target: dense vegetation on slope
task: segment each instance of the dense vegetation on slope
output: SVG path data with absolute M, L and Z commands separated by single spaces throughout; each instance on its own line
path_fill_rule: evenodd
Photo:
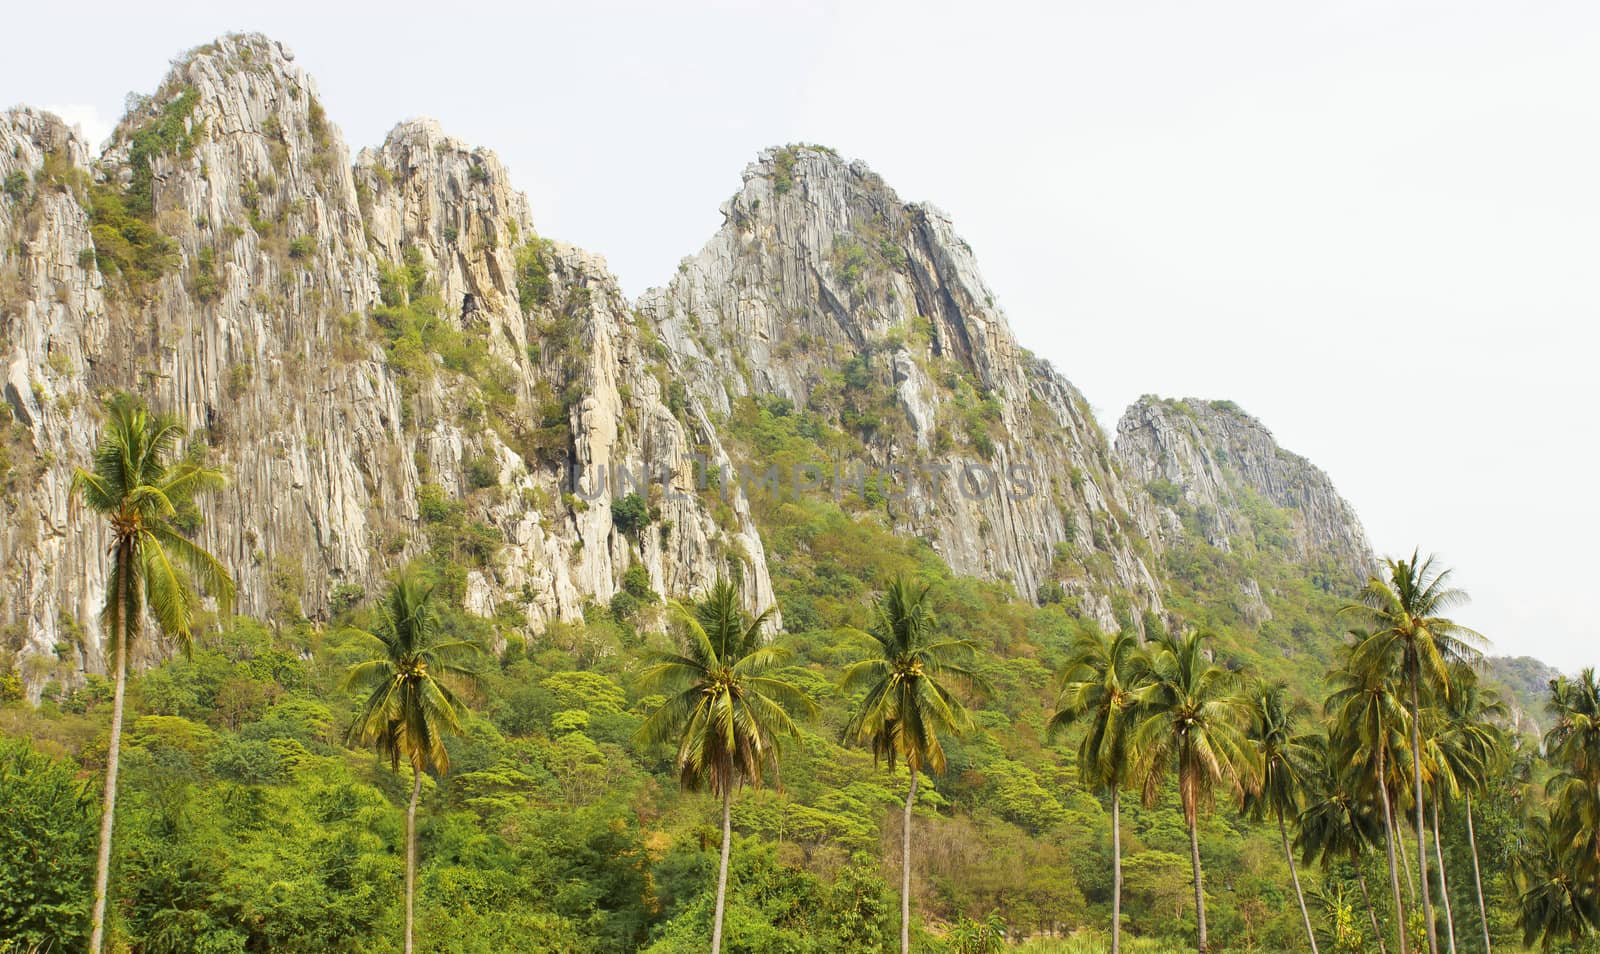
M 734 842 L 726 929 L 729 951 L 886 951 L 896 930 L 898 811 L 908 777 L 875 767 L 870 753 L 840 743 L 856 699 L 837 688 L 841 670 L 864 653 L 858 636 L 878 589 L 898 574 L 929 584 L 938 633 L 974 641 L 988 692 L 973 699 L 976 733 L 946 741 L 946 770 L 926 780 L 917 801 L 913 888 L 921 950 L 979 951 L 1000 924 L 1011 941 L 1086 931 L 1102 935 L 1112 906 L 1108 802 L 1080 784 L 1077 738 L 1045 731 L 1055 704 L 1054 677 L 1074 642 L 1097 634 L 1063 605 L 1021 604 L 1002 586 L 951 575 L 926 543 L 892 535 L 877 512 L 849 515 L 828 499 L 768 501 L 760 515 L 772 546 L 792 657 L 779 674 L 815 698 L 821 713 L 783 753 L 779 789 L 743 789 L 732 802 Z M 132 679 L 113 883 L 112 936 L 136 951 L 392 950 L 399 936 L 407 779 L 345 741 L 361 699 L 342 685 L 350 666 L 368 657 L 361 631 L 374 627 L 376 607 L 345 600 L 335 621 L 214 619 L 199 633 L 192 656 L 171 659 Z M 450 773 L 423 776 L 417 918 L 421 950 L 698 951 L 707 947 L 718 840 L 714 800 L 679 790 L 670 753 L 636 746 L 637 728 L 663 697 L 642 693 L 638 678 L 652 651 L 672 648 L 656 594 L 645 591 L 623 616 L 596 605 L 582 625 L 555 625 L 537 644 L 505 643 L 495 624 L 441 605 L 440 630 L 500 651 L 483 672 L 462 737 L 448 739 Z M 79 688 L 49 685 L 38 708 L 14 697 L 0 709 L 7 846 L 0 853 L 1 921 L 18 945 L 78 946 L 86 932 L 94 820 L 90 779 L 104 764 L 108 682 L 92 676 Z M 1246 819 L 1220 792 L 1216 809 L 1196 812 L 1210 934 L 1219 950 L 1302 950 L 1304 933 L 1275 829 Z M 1123 801 L 1123 911 L 1132 949 L 1181 950 L 1196 928 L 1184 813 L 1170 784 L 1149 805 Z M 1512 774 L 1480 786 L 1474 808 L 1492 936 L 1504 950 L 1517 942 L 1512 861 L 1530 849 L 1522 812 L 1536 797 Z M 1325 867 L 1301 871 L 1316 922 L 1333 950 L 1375 950 L 1357 880 L 1385 884 L 1381 852 L 1365 852 L 1357 866 L 1335 851 Z M 1469 926 L 1475 904 L 1461 801 L 1445 800 L 1442 847 L 1462 950 L 1481 950 Z M 785 409 L 748 407 L 734 430 L 781 445 L 804 437 Z M 1224 667 L 1252 664 L 1219 641 Z

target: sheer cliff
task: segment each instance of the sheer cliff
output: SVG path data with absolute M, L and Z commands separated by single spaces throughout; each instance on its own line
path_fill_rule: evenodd
M 856 440 L 849 453 L 871 470 L 892 476 L 885 511 L 895 530 L 924 537 L 956 571 L 1010 581 L 1024 597 L 1063 591 L 1107 627 L 1160 606 L 1157 582 L 1139 554 L 1137 526 L 1107 443 L 1080 393 L 1050 366 L 1018 345 L 969 248 L 943 213 L 927 205 L 905 203 L 870 169 L 822 147 L 794 146 L 767 151 L 744 171 L 741 189 L 723 205 L 724 225 L 665 287 L 645 293 L 639 310 L 658 325 L 674 356 L 674 371 L 711 410 L 726 414 L 740 401 L 776 399 L 817 414 Z
M 103 669 L 96 611 L 104 589 L 99 530 L 70 511 L 71 466 L 86 460 L 98 430 L 98 399 L 119 388 L 140 391 L 191 427 L 196 447 L 231 478 L 193 533 L 236 572 L 242 611 L 282 619 L 325 617 L 331 600 L 367 591 L 394 566 L 431 549 L 457 571 L 452 596 L 509 627 L 535 630 L 614 596 L 631 564 L 640 564 L 657 592 L 695 592 L 724 572 L 742 575 L 752 603 L 772 598 L 760 541 L 739 496 L 716 508 L 693 492 L 689 453 L 726 460 L 705 413 L 693 399 L 666 407 L 664 367 L 601 258 L 537 237 L 527 207 L 492 154 L 460 145 L 426 122 L 399 125 L 385 144 L 352 162 L 311 81 L 281 46 L 260 36 L 231 36 L 192 52 L 122 122 L 100 158 L 54 117 L 23 109 L 0 115 L 0 299 L 7 422 L 0 541 L 6 650 L 31 657 L 31 680 Z M 624 466 L 662 478 L 638 489 L 640 516 L 618 527 L 611 476 Z
M 694 595 L 725 573 L 741 577 L 750 605 L 771 605 L 774 594 L 754 494 L 835 493 L 850 516 L 923 541 L 956 572 L 1008 582 L 1020 598 L 1059 603 L 1104 627 L 1168 625 L 1216 611 L 1269 641 L 1303 643 L 1290 593 L 1302 584 L 1326 595 L 1345 591 L 1372 561 L 1358 520 L 1319 470 L 1279 448 L 1262 425 L 1228 405 L 1142 400 L 1122 419 L 1114 448 L 1069 380 L 1018 344 L 968 245 L 935 207 L 903 201 L 867 167 L 816 145 L 769 149 L 747 168 L 715 234 L 665 285 L 629 302 L 600 256 L 546 238 L 494 153 L 455 141 L 429 119 L 399 123 L 382 144 L 351 155 L 307 76 L 281 44 L 251 34 L 224 38 L 181 57 L 155 94 L 134 103 L 100 156 L 54 116 L 24 108 L 0 114 L 0 416 L 0 652 L 22 660 L 30 686 L 104 669 L 97 614 L 104 589 L 102 530 L 71 507 L 70 474 L 92 452 L 105 396 L 129 389 L 183 418 L 200 453 L 229 475 L 229 486 L 187 528 L 239 577 L 240 610 L 277 621 L 324 620 L 408 560 L 430 557 L 451 599 L 514 638 L 644 595 Z M 779 461 L 745 423 L 755 414 L 798 416 L 821 458 Z

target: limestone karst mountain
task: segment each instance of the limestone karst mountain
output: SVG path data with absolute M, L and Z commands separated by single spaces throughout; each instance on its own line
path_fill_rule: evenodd
M 1016 341 L 968 246 L 936 208 L 903 202 L 868 168 L 821 147 L 793 146 L 763 152 L 724 207 L 724 227 L 663 286 L 630 303 L 599 256 L 546 239 L 493 153 L 456 142 L 427 119 L 397 125 L 384 143 L 352 158 L 305 73 L 276 41 L 233 35 L 186 54 L 157 91 L 125 116 L 101 157 L 55 117 L 24 108 L 0 114 L 0 346 L 6 426 L 0 469 L 0 650 L 22 657 L 30 685 L 103 669 L 96 613 L 104 585 L 100 530 L 70 512 L 69 474 L 94 445 L 101 397 L 132 388 L 180 414 L 231 483 L 193 532 L 240 577 L 240 610 L 265 617 L 322 619 L 404 561 L 430 551 L 455 570 L 451 593 L 471 611 L 528 634 L 610 602 L 637 565 L 657 594 L 696 594 L 722 573 L 741 575 L 751 603 L 773 602 L 772 575 L 746 487 L 707 474 L 764 473 L 772 462 L 728 424 L 746 406 L 791 408 L 837 435 L 834 464 L 889 476 L 850 512 L 925 540 L 955 571 L 1009 582 L 1023 599 L 1065 600 L 1101 626 L 1164 624 L 1199 591 L 1178 586 L 1171 555 L 1197 545 L 1234 556 L 1281 531 L 1273 580 L 1240 571 L 1222 587 L 1254 625 L 1269 626 L 1286 572 L 1347 588 L 1371 558 L 1359 522 L 1319 470 L 1280 449 L 1258 423 L 1226 406 L 1142 401 L 1124 417 L 1114 449 L 1075 387 Z
M 1 116 L 0 314 L 4 314 L 7 488 L 0 542 L 8 648 L 95 672 L 102 667 L 95 611 L 104 586 L 97 530 L 69 513 L 70 466 L 86 459 L 95 437 L 97 396 L 137 388 L 181 415 L 232 482 L 196 534 L 237 572 L 242 611 L 270 616 L 323 616 L 335 595 L 367 590 L 391 567 L 430 547 L 448 549 L 468 608 L 532 630 L 612 597 L 635 562 L 660 592 L 692 592 L 730 570 L 743 575 L 752 601 L 772 600 L 761 543 L 740 497 L 715 511 L 692 493 L 663 493 L 648 502 L 648 526 L 617 527 L 609 482 L 595 479 L 623 464 L 669 472 L 685 487 L 690 450 L 723 459 L 717 437 L 697 403 L 666 407 L 663 366 L 600 258 L 536 237 L 527 206 L 491 153 L 467 149 L 426 122 L 404 124 L 354 165 L 307 77 L 280 45 L 259 36 L 225 37 L 182 58 L 158 91 L 125 118 L 100 159 L 54 117 L 22 109 Z

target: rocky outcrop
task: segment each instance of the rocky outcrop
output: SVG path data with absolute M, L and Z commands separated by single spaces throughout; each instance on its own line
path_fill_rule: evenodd
M 1262 424 L 1229 401 L 1168 400 L 1146 396 L 1127 409 L 1119 423 L 1114 451 L 1126 477 L 1148 494 L 1156 518 L 1147 528 L 1154 544 L 1164 547 L 1190 534 L 1227 553 L 1243 546 L 1272 549 L 1289 562 L 1334 573 L 1346 585 L 1366 579 L 1376 563 L 1355 510 L 1339 495 L 1327 475 L 1305 459 L 1282 448 Z
M 260 36 L 231 36 L 185 55 L 155 94 L 134 104 L 99 158 L 58 119 L 26 109 L 0 114 L 0 405 L 7 417 L 0 469 L 0 656 L 21 654 L 30 687 L 104 669 L 97 614 L 104 588 L 101 528 L 71 512 L 70 469 L 92 452 L 103 397 L 136 389 L 187 421 L 202 452 L 232 478 L 194 531 L 239 577 L 240 610 L 276 620 L 328 619 L 335 603 L 373 592 L 392 568 L 425 554 L 450 571 L 451 594 L 510 638 L 612 601 L 636 565 L 660 595 L 694 595 L 723 573 L 739 574 L 751 606 L 775 601 L 763 545 L 740 482 L 707 484 L 707 473 L 768 475 L 760 444 L 738 423 L 758 414 L 801 414 L 818 441 L 820 477 L 855 516 L 925 539 L 955 571 L 1011 582 L 1021 597 L 1062 602 L 1109 628 L 1163 614 L 1162 553 L 1191 540 L 1226 551 L 1265 547 L 1306 572 L 1354 580 L 1372 563 L 1359 523 L 1320 470 L 1279 448 L 1264 427 L 1226 403 L 1141 401 L 1122 419 L 1114 451 L 1075 387 L 1017 343 L 968 246 L 938 209 L 903 201 L 866 167 L 818 146 L 765 151 L 723 207 L 724 224 L 667 285 L 629 303 L 599 256 L 538 236 L 532 212 L 492 152 L 458 143 L 428 119 L 403 123 L 353 161 L 308 78 L 282 46 Z M 1235 603 L 1248 621 L 1270 616 L 1266 578 L 1233 580 Z
M 941 211 L 903 202 L 861 162 L 847 162 L 826 148 L 795 146 L 768 151 L 744 171 L 742 189 L 723 205 L 724 225 L 695 257 L 684 260 L 672 282 L 643 296 L 639 309 L 657 325 L 673 356 L 673 370 L 715 413 L 728 414 L 740 398 L 777 399 L 820 416 L 850 434 L 863 467 L 893 475 L 905 492 L 886 501 L 887 517 L 898 531 L 924 536 L 956 571 L 1009 580 L 1030 599 L 1056 584 L 1106 626 L 1117 625 L 1117 594 L 1134 610 L 1159 607 L 1156 582 L 1135 549 L 1129 505 L 1104 440 L 1081 395 L 1059 374 L 1017 344 L 968 247 Z
M 326 617 L 333 593 L 372 592 L 393 567 L 431 548 L 468 546 L 462 588 L 469 609 L 536 632 L 551 619 L 578 619 L 587 601 L 608 601 L 631 563 L 642 562 L 659 593 L 693 594 L 730 569 L 743 575 L 751 603 L 773 600 L 761 544 L 741 497 L 713 511 L 684 472 L 691 453 L 727 460 L 703 409 L 693 400 L 668 410 L 660 364 L 600 258 L 536 238 L 525 198 L 513 191 L 493 154 L 463 147 L 426 122 L 402 124 L 381 148 L 352 163 L 310 80 L 281 46 L 260 36 L 233 36 L 194 51 L 177 63 L 160 90 L 129 112 L 99 161 L 58 119 L 25 110 L 0 115 L 0 321 L 4 322 L 5 403 L 10 412 L 0 516 L 2 650 L 26 655 L 29 684 L 104 669 L 96 615 L 104 590 L 99 531 L 89 519 L 69 519 L 70 466 L 86 460 L 98 432 L 96 398 L 118 389 L 138 389 L 181 416 L 231 485 L 209 503 L 197 539 L 224 559 L 239 579 L 240 610 L 273 618 Z M 641 493 L 648 515 L 624 531 L 614 524 L 610 476 L 623 464 L 658 475 Z M 447 501 L 443 519 L 425 504 Z
M 24 655 L 23 675 L 34 685 L 50 675 L 58 654 L 71 660 L 95 645 L 92 630 L 104 581 L 102 530 L 70 518 L 71 463 L 86 460 L 95 430 L 88 372 L 103 352 L 112 324 L 93 256 L 89 217 L 82 202 L 89 178 L 90 148 L 56 117 L 26 109 L 0 113 L 0 335 L 0 563 L 0 648 Z

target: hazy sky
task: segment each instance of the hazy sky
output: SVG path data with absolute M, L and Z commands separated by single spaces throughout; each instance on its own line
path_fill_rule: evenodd
M 1048 358 L 1087 393 L 1107 429 L 1139 393 L 1234 399 L 1264 421 L 1285 445 L 1320 464 L 1357 508 L 1378 551 L 1437 550 L 1476 599 L 1459 617 L 1493 637 L 1497 651 L 1534 654 L 1566 668 L 1600 661 L 1591 607 L 1600 524 L 1595 382 L 1600 288 L 1600 5 L 1592 2 L 1114 2 L 1039 5 L 894 3 L 385 3 L 361 10 L 331 3 L 24 4 L 6 12 L 7 54 L 0 62 L 0 101 L 54 107 L 103 135 L 129 90 L 152 91 L 177 53 L 229 30 L 260 30 L 286 43 L 317 79 L 330 115 L 353 146 L 377 143 L 398 119 L 431 114 L 454 136 L 495 149 L 530 196 L 541 232 L 604 253 L 630 293 L 661 282 L 720 225 L 717 206 L 738 188 L 741 168 L 765 145 L 814 140 L 868 162 L 906 199 L 946 208 L 973 247 L 1023 343 Z

